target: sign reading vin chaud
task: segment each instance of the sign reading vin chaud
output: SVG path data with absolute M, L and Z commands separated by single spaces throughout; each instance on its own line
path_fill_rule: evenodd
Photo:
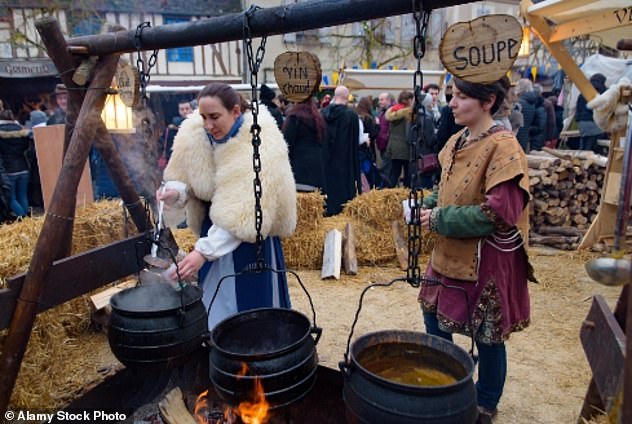
M 286 52 L 281 54 L 275 58 L 274 67 L 274 71 L 275 79 L 282 93 L 292 102 L 302 102 L 311 98 L 312 96 L 319 88 L 322 76 L 322 71 L 318 57 L 308 52 L 300 51 L 302 52 Z
M 498 80 L 510 70 L 518 55 L 522 39 L 522 28 L 518 20 L 510 15 L 487 15 L 468 22 L 460 22 L 453 25 L 448 28 L 440 44 L 440 58 L 447 70 L 459 78 L 474 83 L 490 83 Z

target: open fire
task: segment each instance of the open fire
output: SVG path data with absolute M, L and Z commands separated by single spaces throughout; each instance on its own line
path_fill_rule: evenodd
M 208 390 L 206 390 L 197 397 L 194 410 L 194 415 L 196 423 L 201 424 L 267 424 L 270 418 L 269 412 L 270 406 L 265 397 L 265 392 L 260 380 L 257 378 L 254 379 L 254 387 L 251 399 L 244 400 L 236 407 L 227 406 L 223 404 L 216 402 L 209 406 L 208 397 Z M 248 370 L 247 365 L 244 363 L 238 376 L 245 376 Z

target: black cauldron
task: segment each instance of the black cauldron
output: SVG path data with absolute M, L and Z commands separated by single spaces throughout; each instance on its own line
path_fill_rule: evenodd
M 315 347 L 321 334 L 321 329 L 311 324 L 308 318 L 299 312 L 290 309 L 270 308 L 260 308 L 236 314 L 219 323 L 211 333 L 210 341 L 211 347 L 210 354 L 209 375 L 216 392 L 227 403 L 234 406 L 245 400 L 252 398 L 256 378 L 260 381 L 271 409 L 282 407 L 302 398 L 310 391 L 315 382 L 318 363 L 318 358 Z M 244 374 L 244 364 L 247 368 Z
M 203 346 L 202 342 L 208 338 L 207 312 L 202 302 L 202 291 L 198 286 L 184 285 L 178 292 L 165 282 L 141 285 L 121 291 L 111 298 L 112 313 L 110 319 L 108 337 L 111 350 L 119 361 L 129 367 L 169 368 L 180 364 L 189 354 Z
M 358 339 L 351 345 L 349 361 L 339 364 L 344 376 L 343 400 L 346 406 L 347 419 L 349 423 L 387 423 L 410 424 L 417 423 L 440 424 L 462 424 L 475 423 L 477 416 L 477 407 L 475 386 L 472 379 L 474 364 L 469 354 L 455 344 L 435 336 L 415 332 L 391 330 L 366 334 Z M 412 358 L 427 367 L 448 376 L 452 382 L 448 384 L 432 385 L 405 384 L 384 377 L 372 371 L 379 367 L 380 362 L 401 363 L 404 357 Z

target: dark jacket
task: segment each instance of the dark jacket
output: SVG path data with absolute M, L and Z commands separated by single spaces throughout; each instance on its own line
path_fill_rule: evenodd
M 441 114 L 436 135 L 437 147 L 437 152 L 441 151 L 450 137 L 457 132 L 463 128 L 463 126 L 456 124 L 454 120 L 454 116 L 451 108 L 447 104 L 440 109 Z
M 556 120 L 555 108 L 552 102 L 545 98 L 543 102 L 543 107 L 545 111 L 546 115 L 546 122 L 544 134 L 545 141 L 557 139 L 558 135 Z
M 10 206 L 11 202 L 11 187 L 10 182 L 6 173 L 1 157 L 0 158 L 0 223 L 9 222 L 15 220 L 16 216 L 13 212 Z
M 267 107 L 269 112 L 273 116 L 277 123 L 277 126 L 281 129 L 283 125 L 284 118 L 282 113 L 278 107 L 274 102 L 265 100 L 262 100 L 261 103 Z
M 531 127 L 534 123 L 536 110 L 536 103 L 538 96 L 536 93 L 531 91 L 532 92 L 526 92 L 520 95 L 519 100 L 523 116 L 523 126 L 517 131 L 516 137 L 521 145 L 525 147 L 528 145 L 530 137 L 529 136 Z
M 359 119 L 357 114 L 345 105 L 337 104 L 331 104 L 321 111 L 326 123 L 326 137 L 323 146 L 323 161 L 325 172 L 325 192 L 327 196 L 327 215 L 333 215 L 342 211 L 342 205 L 356 196 L 361 190 L 360 170 L 358 150 L 359 132 Z
M 30 131 L 24 128 L 15 121 L 0 121 L 0 153 L 6 172 L 10 174 L 29 170 L 26 154 L 30 146 Z
M 579 95 L 576 105 L 575 121 L 593 121 L 593 111 L 587 108 L 587 102 L 583 95 Z M 590 78 L 590 82 L 598 93 L 601 94 L 606 90 L 605 81 L 605 77 L 600 74 L 595 74 Z
M 538 95 L 536 99 L 534 118 L 529 133 L 529 139 L 531 150 L 540 150 L 544 147 L 545 137 L 545 131 L 547 124 L 547 115 L 544 106 L 544 99 Z
M 322 159 L 323 141 L 318 135 L 315 123 L 312 121 L 307 121 L 291 114 L 286 120 L 283 129 L 283 133 L 288 146 L 290 163 L 297 184 L 305 184 L 320 188 L 324 187 L 324 172 Z

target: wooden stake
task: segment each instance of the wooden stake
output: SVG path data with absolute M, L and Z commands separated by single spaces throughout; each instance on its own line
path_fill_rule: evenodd
M 58 247 L 66 235 L 68 225 L 59 225 L 73 222 L 75 198 L 80 176 L 88 156 L 91 142 L 101 121 L 100 116 L 106 97 L 103 87 L 108 87 L 114 74 L 118 60 L 118 55 L 103 57 L 97 65 L 95 74 L 82 106 L 78 119 L 82 124 L 73 132 L 58 181 L 36 245 L 26 278 L 16 305 L 0 360 L 0 413 L 6 411 L 36 316 L 37 306 L 48 272 L 58 251 Z
M 345 274 L 350 275 L 356 275 L 358 271 L 358 267 L 356 251 L 356 240 L 353 228 L 351 223 L 347 223 L 345 227 L 345 234 L 343 242 L 343 258 L 344 270 Z
M 158 404 L 161 416 L 166 424 L 197 424 L 194 418 L 190 413 L 183 400 L 183 395 L 180 388 L 176 387 L 169 392 Z
M 340 279 L 340 272 L 342 256 L 341 254 L 342 240 L 342 235 L 340 231 L 336 229 L 332 229 L 326 234 L 324 245 L 323 262 L 321 272 L 321 279 L 332 277 L 336 279 Z
M 404 270 L 408 270 L 408 250 L 407 245 L 403 238 L 399 221 L 392 221 L 392 235 L 395 247 L 397 258 L 399 263 L 400 269 Z

